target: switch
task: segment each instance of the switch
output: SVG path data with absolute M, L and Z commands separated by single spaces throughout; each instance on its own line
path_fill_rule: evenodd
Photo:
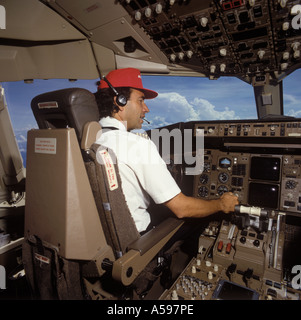
M 226 254 L 230 254 L 232 246 L 231 243 L 228 243 L 226 247 Z

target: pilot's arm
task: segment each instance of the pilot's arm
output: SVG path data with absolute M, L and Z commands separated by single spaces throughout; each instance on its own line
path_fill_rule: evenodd
M 200 218 L 205 217 L 220 211 L 227 213 L 234 211 L 235 205 L 239 204 L 237 197 L 231 193 L 224 193 L 219 199 L 209 200 L 200 199 L 192 197 L 188 197 L 181 192 L 177 195 L 168 201 L 164 203 L 178 218 Z

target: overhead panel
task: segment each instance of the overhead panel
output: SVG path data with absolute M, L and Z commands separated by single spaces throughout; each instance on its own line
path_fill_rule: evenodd
M 235 0 L 218 1 L 176 0 L 157 1 L 153 0 L 121 0 L 120 2 L 133 18 L 133 22 L 139 25 L 151 38 L 169 60 L 171 64 L 182 65 L 201 72 L 212 79 L 224 76 L 251 77 L 257 82 L 266 83 L 265 75 L 287 73 L 300 66 L 300 57 L 301 29 L 296 29 L 292 24 L 293 17 L 292 8 L 301 1 Z

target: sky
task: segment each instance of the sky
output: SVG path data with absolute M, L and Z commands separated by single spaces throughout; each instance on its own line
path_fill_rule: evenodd
M 157 91 L 159 94 L 156 99 L 146 101 L 150 111 L 146 118 L 151 122 L 152 128 L 183 121 L 201 120 L 199 121 L 212 120 L 257 119 L 255 102 L 252 86 L 238 79 L 231 77 L 226 77 L 215 80 L 210 80 L 206 78 L 185 77 L 147 76 L 143 76 L 143 83 L 144 87 Z M 54 79 L 50 80 L 35 80 L 32 84 L 27 84 L 22 81 L 16 82 L 6 82 L 1 84 L 5 91 L 6 99 L 15 131 L 29 129 L 36 126 L 36 122 L 31 111 L 30 104 L 32 98 L 41 93 L 69 87 L 79 87 L 88 89 L 92 92 L 96 92 L 96 81 L 99 79 L 91 80 L 81 80 L 74 82 L 70 82 L 64 79 Z M 297 117 L 301 117 L 301 70 L 298 70 L 284 80 L 284 98 L 285 114 Z
M 151 125 L 143 124 L 144 130 L 160 127 L 179 122 L 215 120 L 257 119 L 255 100 L 252 86 L 236 78 L 224 77 L 217 80 L 210 80 L 206 78 L 157 76 L 143 76 L 142 79 L 144 87 L 159 92 L 158 98 L 150 100 L 145 100 L 150 111 L 146 116 Z M 30 107 L 31 100 L 37 95 L 42 93 L 65 88 L 74 87 L 86 88 L 92 92 L 97 91 L 96 83 L 98 79 L 92 80 L 80 80 L 73 82 L 63 79 L 53 79 L 49 80 L 36 80 L 29 84 L 22 81 L 16 82 L 2 82 L 0 85 L 4 88 L 6 100 L 11 119 L 21 151 L 25 152 L 27 130 L 38 127 Z M 284 114 L 301 118 L 301 68 L 285 78 L 283 83 L 284 101 Z

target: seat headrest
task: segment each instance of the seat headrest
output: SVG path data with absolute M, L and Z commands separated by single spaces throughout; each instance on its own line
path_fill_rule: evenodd
M 74 128 L 79 141 L 81 140 L 84 126 L 87 122 L 94 121 L 99 121 L 99 113 L 94 94 L 85 89 L 79 88 L 69 88 L 67 89 L 58 90 L 41 94 L 32 99 L 31 106 L 35 118 L 40 129 L 55 128 L 65 128 L 69 127 Z

